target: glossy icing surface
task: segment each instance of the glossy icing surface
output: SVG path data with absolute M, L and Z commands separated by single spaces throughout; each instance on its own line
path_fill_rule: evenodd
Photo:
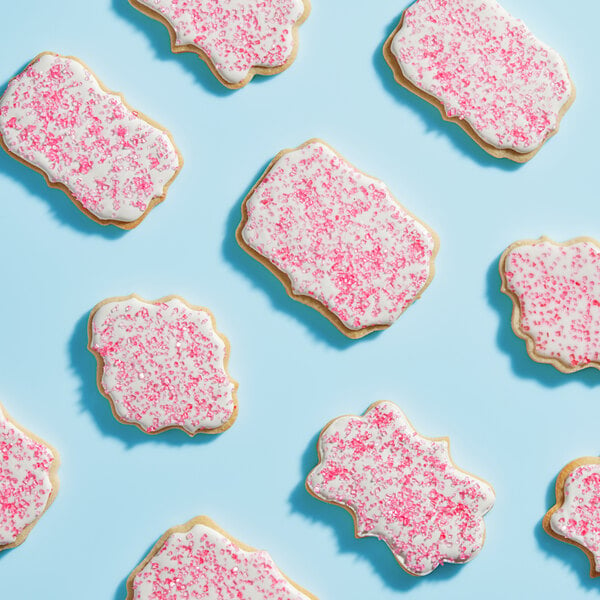
M 92 73 L 75 59 L 52 54 L 43 54 L 11 81 L 0 101 L 0 134 L 6 147 L 16 156 L 42 170 L 51 182 L 63 184 L 79 204 L 98 219 L 134 222 L 143 215 L 154 198 L 163 195 L 165 188 L 179 168 L 179 157 L 166 132 L 156 128 L 127 107 L 120 96 L 104 91 Z
M 208 56 L 218 73 L 229 83 L 238 84 L 246 78 L 253 67 L 279 68 L 291 57 L 294 47 L 293 28 L 304 12 L 304 4 L 301 0 L 136 0 L 141 4 L 157 12 L 167 20 L 175 32 L 177 47 L 190 44 L 200 49 Z
M 533 339 L 535 353 L 543 357 L 557 359 L 569 368 L 581 367 L 600 360 L 600 248 L 591 242 L 584 241 L 563 246 L 547 241 L 518 245 L 505 256 L 504 272 L 507 288 L 517 296 L 520 307 L 520 329 Z
M 418 0 L 405 11 L 403 24 L 392 41 L 391 49 L 405 77 L 418 88 L 438 99 L 443 105 L 448 116 L 466 120 L 483 140 L 494 147 L 524 153 L 535 150 L 558 125 L 560 112 L 572 93 L 572 87 L 565 63 L 557 52 L 536 38 L 522 22 L 511 15 L 494 0 Z
M 323 143 L 316 141 L 285 154 L 279 158 L 246 201 L 247 221 L 241 233 L 245 243 L 289 276 L 293 293 L 311 297 L 319 301 L 349 329 L 357 330 L 373 325 L 388 325 L 393 323 L 429 282 L 436 243 L 431 232 L 397 203 L 386 186 L 381 182 L 360 172 Z
M 133 600 L 178 600 L 182 599 L 197 600 L 227 600 L 232 599 L 255 600 L 308 600 L 308 596 L 302 593 L 283 576 L 269 555 L 265 551 L 246 552 L 220 533 L 205 525 L 196 524 L 188 532 L 171 534 L 158 551 L 135 577 L 133 581 Z
M 412 427 L 400 409 L 392 402 L 380 402 L 371 407 L 363 417 L 347 416 L 338 418 L 326 427 L 319 440 L 320 462 L 307 478 L 307 486 L 314 495 L 322 500 L 348 507 L 355 517 L 357 536 L 374 536 L 385 541 L 400 564 L 413 575 L 427 575 L 444 562 L 467 562 L 481 550 L 485 535 L 483 516 L 492 508 L 496 496 L 488 484 L 456 468 L 450 458 L 446 440 L 430 440 L 419 435 Z
M 551 529 L 561 536 L 578 543 L 589 550 L 594 558 L 596 572 L 600 571 L 600 464 L 587 464 L 578 467 L 569 474 L 564 483 L 564 501 L 562 506 L 553 513 L 550 522 Z
M 13 543 L 26 527 L 35 521 L 46 509 L 52 490 L 52 484 L 50 476 L 50 468 L 55 459 L 50 449 L 40 442 L 30 438 L 7 419 L 0 408 L 0 547 Z
M 124 421 L 138 424 L 143 430 L 152 433 L 168 427 L 180 427 L 192 434 L 200 431 L 220 428 L 232 418 L 235 408 L 234 385 L 226 370 L 226 344 L 214 329 L 211 317 L 207 312 L 190 308 L 177 298 L 157 304 L 130 298 L 103 304 L 94 314 L 91 323 L 91 347 L 103 360 L 101 385 L 111 400 L 117 416 Z

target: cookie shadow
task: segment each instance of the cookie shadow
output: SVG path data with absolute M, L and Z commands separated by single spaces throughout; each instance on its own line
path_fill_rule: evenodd
M 60 224 L 69 226 L 78 231 L 87 235 L 99 235 L 108 239 L 118 239 L 127 232 L 113 225 L 101 225 L 85 215 L 65 193 L 59 189 L 48 186 L 43 176 L 10 155 L 0 148 L 0 172 L 7 175 L 21 185 L 29 195 L 45 202 L 51 214 Z M 3 94 L 9 82 L 26 68 L 30 61 L 27 61 L 16 70 L 0 87 Z
M 317 443 L 320 435 L 320 431 L 310 441 L 301 458 L 301 481 L 291 494 L 289 500 L 292 512 L 301 514 L 311 521 L 329 526 L 334 530 L 337 540 L 339 552 L 343 554 L 354 554 L 361 560 L 365 560 L 369 562 L 374 572 L 378 573 L 387 587 L 394 591 L 408 591 L 419 585 L 425 585 L 451 579 L 457 575 L 464 565 L 456 564 L 442 565 L 425 577 L 413 576 L 404 571 L 399 565 L 386 543 L 373 537 L 356 538 L 354 534 L 354 522 L 348 511 L 315 498 L 306 490 L 304 482 L 309 473 L 318 463 Z
M 188 436 L 183 430 L 173 429 L 153 435 L 145 433 L 136 426 L 119 422 L 113 415 L 109 402 L 99 391 L 97 385 L 97 362 L 95 357 L 88 349 L 88 321 L 89 313 L 85 313 L 77 322 L 69 344 L 70 367 L 80 379 L 80 405 L 82 410 L 89 412 L 100 430 L 105 435 L 118 439 L 129 449 L 144 443 L 153 443 L 180 446 L 186 443 L 205 444 L 212 442 L 220 436 L 200 433 L 192 437 Z
M 448 138 L 455 148 L 481 166 L 488 168 L 494 167 L 506 171 L 515 171 L 522 167 L 523 163 L 518 163 L 506 158 L 496 158 L 487 153 L 459 126 L 455 123 L 444 120 L 438 108 L 397 83 L 392 70 L 385 60 L 383 50 L 386 41 L 396 28 L 401 19 L 402 13 L 385 28 L 383 42 L 378 46 L 373 55 L 373 65 L 381 81 L 383 88 L 392 96 L 408 107 L 421 118 L 425 126 L 425 133 L 430 133 Z
M 156 58 L 161 61 L 172 61 L 180 65 L 193 76 L 194 80 L 206 91 L 218 97 L 226 97 L 234 94 L 236 90 L 229 89 L 220 83 L 203 60 L 197 54 L 189 52 L 174 53 L 171 48 L 170 35 L 165 25 L 157 20 L 146 15 L 135 8 L 126 0 L 112 0 L 112 8 L 117 15 L 126 21 L 130 22 L 137 29 L 144 33 L 150 42 Z
M 354 344 L 376 339 L 383 331 L 376 331 L 358 340 L 350 339 L 343 334 L 324 316 L 316 310 L 290 297 L 282 283 L 265 267 L 243 250 L 237 242 L 235 234 L 242 217 L 241 206 L 243 201 L 252 188 L 254 184 L 264 172 L 270 163 L 270 160 L 258 171 L 252 183 L 238 200 L 231 210 L 227 219 L 222 251 L 225 260 L 250 280 L 255 287 L 261 289 L 270 300 L 273 308 L 277 311 L 293 317 L 304 324 L 315 339 L 340 350 L 348 349 Z
M 153 548 L 156 542 L 156 541 L 149 545 L 144 553 L 140 555 L 139 559 L 135 565 L 130 571 L 120 582 L 118 586 L 114 596 L 114 600 L 124 600 L 128 597 L 128 593 L 127 582 L 129 578 L 130 573 L 139 565 L 150 552 Z
M 589 368 L 567 374 L 561 372 L 550 364 L 539 363 L 530 358 L 526 349 L 526 343 L 514 333 L 511 326 L 512 318 L 513 300 L 501 292 L 501 279 L 498 266 L 502 254 L 497 257 L 491 264 L 486 274 L 487 299 L 489 304 L 497 313 L 499 317 L 498 332 L 496 338 L 497 346 L 501 351 L 509 356 L 513 373 L 519 378 L 535 380 L 547 388 L 554 388 L 574 382 L 582 383 L 588 387 L 594 387 L 600 385 L 600 374 L 597 369 Z
M 593 590 L 600 591 L 598 587 L 598 582 L 590 577 L 590 564 L 588 559 L 584 552 L 578 548 L 572 545 L 554 538 L 545 531 L 542 524 L 543 516 L 537 523 L 534 529 L 534 535 L 539 547 L 545 554 L 554 559 L 558 559 L 567 564 L 570 570 L 577 575 L 581 587 L 587 590 Z M 546 492 L 546 506 L 548 511 L 556 502 L 555 489 L 555 483 L 553 480 L 549 485 Z

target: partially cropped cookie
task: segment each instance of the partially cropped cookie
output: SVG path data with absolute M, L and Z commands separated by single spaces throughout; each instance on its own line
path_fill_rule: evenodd
M 314 596 L 286 577 L 275 564 L 267 552 L 254 549 L 232 538 L 207 517 L 196 517 L 183 525 L 170 529 L 158 541 L 145 559 L 131 574 L 127 582 L 127 600 L 181 600 L 185 599 L 226 600 L 240 599 L 245 600 L 317 600 Z
M 535 37 L 523 22 L 510 14 L 495 0 L 418 0 L 404 11 L 400 23 L 384 46 L 385 57 L 399 83 L 439 108 L 444 118 L 460 125 L 481 147 L 494 156 L 524 162 L 532 158 L 546 140 L 557 131 L 562 117 L 574 99 L 575 93 L 565 62 L 556 51 Z
M 182 160 L 169 133 L 147 117 L 129 107 L 121 96 L 106 89 L 85 64 L 75 58 L 44 52 L 34 59 L 21 73 L 11 80 L 0 100 L 0 145 L 12 156 L 43 175 L 50 186 L 63 190 L 80 210 L 100 224 L 113 224 L 124 229 L 130 229 L 138 225 L 151 209 L 164 199 L 169 186 L 181 168 Z
M 180 428 L 190 435 L 200 433 L 220 433 L 232 425 L 237 415 L 236 383 L 227 372 L 229 344 L 226 338 L 217 331 L 213 316 L 207 309 L 190 305 L 178 297 L 172 296 L 152 302 L 133 296 L 104 300 L 92 310 L 89 320 L 89 347 L 98 360 L 97 380 L 100 391 L 109 399 L 114 415 L 119 421 L 136 425 L 146 433 L 158 433 L 167 429 Z
M 59 463 L 58 453 L 45 442 L 12 421 L 0 405 L 0 551 L 15 547 L 23 543 L 33 527 L 55 498 L 59 484 L 57 474 Z
M 556 496 L 556 503 L 546 514 L 543 520 L 543 527 L 548 534 L 557 539 L 574 545 L 584 551 L 590 560 L 590 577 L 596 577 L 600 576 L 600 457 L 584 457 L 571 462 L 561 470 L 557 478 L 555 490 Z
M 242 87 L 250 81 L 255 74 L 268 75 L 276 74 L 284 70 L 294 61 L 297 50 L 297 28 L 307 17 L 310 11 L 310 0 L 130 0 L 131 4 L 140 11 L 163 23 L 169 30 L 173 52 L 193 52 L 203 59 L 220 82 L 228 88 L 235 89 Z
M 544 237 L 537 240 L 527 240 L 516 242 L 507 248 L 501 257 L 499 266 L 503 291 L 513 300 L 512 327 L 516 334 L 526 341 L 528 353 L 533 360 L 551 364 L 562 372 L 569 373 L 588 367 L 600 368 L 600 245 L 591 238 L 577 238 L 561 244 Z
M 455 466 L 449 454 L 449 443 L 446 438 L 432 439 L 421 436 L 412 426 L 398 406 L 390 402 L 379 402 L 372 405 L 363 416 L 343 416 L 332 421 L 323 429 L 318 442 L 319 463 L 308 476 L 306 483 L 308 491 L 318 499 L 344 507 L 354 516 L 356 537 L 372 536 L 385 541 L 402 568 L 412 575 L 426 576 L 443 563 L 464 563 L 475 557 L 483 546 L 485 535 L 484 515 L 494 506 L 495 494 L 490 485 Z
M 434 261 L 438 247 L 437 237 L 430 229 L 398 203 L 384 183 L 363 173 L 320 140 L 310 140 L 296 149 L 284 151 L 277 155 L 242 203 L 242 220 L 236 235 L 242 248 L 272 271 L 282 282 L 290 296 L 318 310 L 348 337 L 358 338 L 391 325 L 410 304 L 419 297 L 434 277 Z

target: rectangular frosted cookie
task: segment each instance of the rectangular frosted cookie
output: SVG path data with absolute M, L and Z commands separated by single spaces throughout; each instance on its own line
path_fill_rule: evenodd
M 510 14 L 495 0 L 416 0 L 403 14 L 400 23 L 384 45 L 384 55 L 398 83 L 437 107 L 444 118 L 460 125 L 482 148 L 495 157 L 505 157 L 517 162 L 524 162 L 532 158 L 546 140 L 558 130 L 560 120 L 575 98 L 575 92 L 565 62 L 556 51 L 535 37 L 523 22 Z
M 115 225 L 125 230 L 137 226 L 151 209 L 164 199 L 169 186 L 181 168 L 182 160 L 169 133 L 147 117 L 129 107 L 121 95 L 108 91 L 85 64 L 77 58 L 42 52 L 19 74 L 11 80 L 0 100 L 0 144 L 10 155 L 43 175 L 50 186 L 63 190 L 79 209 L 98 223 Z

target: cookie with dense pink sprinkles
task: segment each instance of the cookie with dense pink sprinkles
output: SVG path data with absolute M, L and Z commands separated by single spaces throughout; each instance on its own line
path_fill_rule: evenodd
M 600 245 L 592 238 L 580 237 L 560 244 L 543 237 L 537 240 L 518 241 L 507 248 L 501 257 L 499 267 L 502 283 L 501 290 L 513 300 L 512 327 L 516 334 L 526 341 L 527 351 L 531 358 L 537 362 L 548 363 L 567 374 L 588 367 L 600 368 Z
M 356 537 L 372 536 L 386 542 L 401 567 L 412 575 L 425 576 L 444 563 L 464 563 L 475 557 L 482 548 L 485 537 L 484 515 L 494 506 L 495 494 L 490 485 L 455 466 L 449 454 L 449 441 L 445 438 L 432 439 L 421 436 L 412 426 L 399 407 L 390 402 L 379 402 L 370 406 L 363 416 L 344 416 L 333 420 L 323 429 L 318 442 L 319 463 L 308 476 L 306 482 L 307 490 L 318 499 L 343 507 L 353 515 Z
M 212 600 L 238 599 L 249 600 L 317 600 L 314 596 L 286 577 L 275 564 L 267 552 L 254 549 L 232 538 L 207 517 L 201 516 L 169 530 L 161 537 L 147 556 L 130 575 L 127 582 L 127 600 L 177 600 L 181 599 Z
M 557 477 L 555 489 L 556 503 L 545 515 L 543 521 L 543 528 L 548 534 L 557 539 L 573 545 L 584 551 L 590 562 L 590 577 L 596 577 L 600 576 L 600 457 L 584 457 L 573 461 L 563 468 Z
M 10 81 L 0 100 L 0 145 L 13 157 L 43 175 L 48 185 L 63 190 L 81 211 L 100 224 L 112 224 L 124 229 L 131 229 L 140 223 L 152 208 L 164 199 L 169 186 L 178 173 L 183 162 L 169 132 L 147 117 L 129 107 L 121 95 L 107 90 L 86 65 L 76 58 L 46 52 L 39 55 L 19 74 Z
M 556 51 L 535 37 L 522 21 L 512 16 L 495 0 L 416 0 L 403 14 L 399 24 L 384 45 L 384 55 L 393 72 L 397 82 L 438 108 L 443 118 L 458 124 L 485 150 L 493 156 L 523 163 L 533 157 L 548 138 L 557 132 L 561 119 L 575 98 L 575 92 L 565 62 Z
M 150 302 L 133 295 L 125 297 L 108 299 L 100 303 L 92 310 L 89 320 L 89 348 L 98 360 L 97 382 L 100 390 L 110 402 L 115 418 L 124 423 L 134 424 L 146 433 L 155 434 L 168 429 L 179 428 L 191 436 L 200 433 L 220 433 L 229 428 L 236 419 L 238 410 L 236 394 L 237 384 L 228 374 L 227 367 L 230 350 L 228 340 L 216 330 L 214 318 L 208 309 L 191 305 L 179 297 L 171 296 Z
M 193 52 L 199 56 L 223 85 L 231 89 L 238 89 L 247 84 L 256 74 L 269 75 L 280 73 L 291 65 L 297 55 L 297 29 L 308 16 L 310 9 L 309 0 L 129 0 L 134 7 L 150 17 L 163 23 L 169 30 L 172 52 Z
M 23 543 L 38 520 L 53 502 L 58 490 L 59 484 L 57 473 L 59 462 L 58 453 L 48 444 L 13 421 L 12 421 L 0 405 L 0 551 L 15 547 Z
M 436 234 L 398 203 L 384 183 L 361 172 L 322 141 L 313 139 L 292 150 L 285 150 L 278 154 L 244 200 L 242 206 L 242 220 L 236 232 L 237 240 L 243 249 L 272 271 L 282 282 L 291 297 L 318 310 L 349 338 L 358 338 L 391 325 L 410 304 L 420 297 L 433 278 L 438 242 Z

